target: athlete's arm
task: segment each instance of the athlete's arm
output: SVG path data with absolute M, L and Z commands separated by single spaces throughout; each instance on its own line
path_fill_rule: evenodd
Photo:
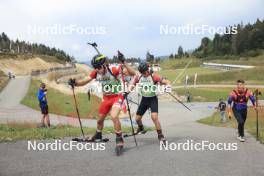
M 249 92 L 249 98 L 254 108 L 256 108 L 257 107 L 257 103 L 255 98 L 252 93 L 253 92 Z
M 162 79 L 160 83 L 163 85 L 171 85 L 171 81 L 167 79 Z
M 126 68 L 129 75 L 132 76 L 136 75 L 136 73 L 134 69 L 126 63 L 125 63 L 122 65 Z
M 231 105 L 233 101 L 233 99 L 232 94 L 230 94 L 227 101 L 228 103 L 228 117 L 231 118 L 231 114 L 232 110 Z
M 135 79 L 131 82 L 133 83 L 129 85 L 128 88 L 128 92 L 130 92 L 134 89 L 136 85 L 139 81 L 139 76 L 137 75 L 133 78 Z
M 93 77 L 92 79 L 89 75 L 88 78 L 81 80 L 76 81 L 76 86 L 78 87 L 79 86 L 83 86 L 87 84 L 91 81 L 93 80 Z

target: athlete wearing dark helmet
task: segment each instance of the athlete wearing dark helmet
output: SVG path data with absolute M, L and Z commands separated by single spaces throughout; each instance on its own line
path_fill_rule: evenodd
M 132 76 L 135 75 L 135 72 L 127 63 L 123 62 L 119 66 L 110 68 L 107 61 L 107 56 L 100 54 L 93 56 L 91 61 L 91 65 L 92 65 L 94 69 L 86 79 L 76 81 L 73 79 L 69 79 L 69 84 L 73 86 L 83 86 L 87 84 L 94 79 L 102 84 L 102 88 L 103 96 L 102 101 L 99 107 L 99 116 L 97 120 L 97 129 L 95 135 L 89 140 L 96 141 L 102 139 L 102 131 L 104 126 L 104 122 L 105 118 L 109 112 L 114 125 L 116 136 L 116 143 L 119 145 L 123 145 L 123 141 L 121 129 L 121 124 L 119 120 L 118 116 L 122 108 L 125 107 L 123 93 L 118 90 L 118 86 L 121 85 L 122 78 L 121 73 L 123 67 L 127 70 L 128 74 Z M 110 87 L 111 89 L 106 90 L 106 87 Z
M 228 98 L 228 115 L 230 119 L 231 117 L 231 111 L 233 111 L 233 113 L 237 121 L 238 125 L 238 134 L 237 138 L 242 142 L 244 142 L 245 141 L 244 136 L 244 125 L 246 121 L 247 115 L 247 103 L 249 99 L 250 99 L 255 109 L 256 109 L 256 106 L 255 99 L 251 91 L 246 88 L 245 87 L 245 81 L 243 80 L 237 80 L 237 88 L 233 90 L 230 94 Z M 233 106 L 231 107 L 232 102 L 233 102 Z
M 139 92 L 142 96 L 142 98 L 139 106 L 138 107 L 136 114 L 136 121 L 138 125 L 137 133 L 145 133 L 144 127 L 142 122 L 142 118 L 146 111 L 149 109 L 151 110 L 151 117 L 155 125 L 157 132 L 159 141 L 165 141 L 165 140 L 158 117 L 158 100 L 156 92 L 156 85 L 160 84 L 162 85 L 166 85 L 168 89 L 170 86 L 170 81 L 166 79 L 161 78 L 159 75 L 153 73 L 152 69 L 149 67 L 148 63 L 144 62 L 139 64 L 138 70 L 140 73 L 139 75 L 135 76 L 133 83 L 134 86 L 139 85 L 140 89 L 139 88 Z M 144 87 L 148 87 L 150 89 L 145 90 Z

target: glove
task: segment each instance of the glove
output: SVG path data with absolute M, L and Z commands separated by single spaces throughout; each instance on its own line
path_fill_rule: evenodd
M 77 85 L 77 84 L 75 79 L 71 78 L 70 78 L 68 82 L 69 85 L 73 88 L 75 88 L 73 87 Z
M 172 92 L 172 89 L 170 85 L 166 85 L 164 91 L 165 93 L 169 93 Z
M 118 53 L 117 57 L 120 62 L 123 63 L 125 62 L 125 58 L 123 54 L 119 51 L 117 51 Z
M 129 93 L 128 92 L 124 92 L 123 95 L 124 99 L 126 99 Z

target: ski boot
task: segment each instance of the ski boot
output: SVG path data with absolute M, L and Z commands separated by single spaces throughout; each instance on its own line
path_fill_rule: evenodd
M 86 139 L 86 142 L 101 142 L 103 140 L 102 137 L 102 132 L 95 131 L 97 132 L 90 138 Z
M 117 157 L 118 156 L 122 154 L 123 152 L 124 141 L 122 137 L 123 136 L 117 136 L 116 139 L 116 148 L 115 149 Z
M 136 135 L 140 134 L 144 134 L 148 131 L 145 131 L 143 124 L 142 126 L 138 126 L 136 133 L 135 132 Z

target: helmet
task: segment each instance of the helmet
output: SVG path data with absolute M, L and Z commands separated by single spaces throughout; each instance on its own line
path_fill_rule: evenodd
M 91 63 L 91 65 L 95 68 L 99 68 L 104 64 L 106 60 L 106 56 L 101 54 L 97 54 L 99 55 L 95 55 L 92 60 Z
M 142 62 L 142 64 L 141 62 L 138 68 L 138 71 L 141 73 L 143 73 L 147 71 L 148 71 L 149 67 L 149 66 L 146 62 Z

